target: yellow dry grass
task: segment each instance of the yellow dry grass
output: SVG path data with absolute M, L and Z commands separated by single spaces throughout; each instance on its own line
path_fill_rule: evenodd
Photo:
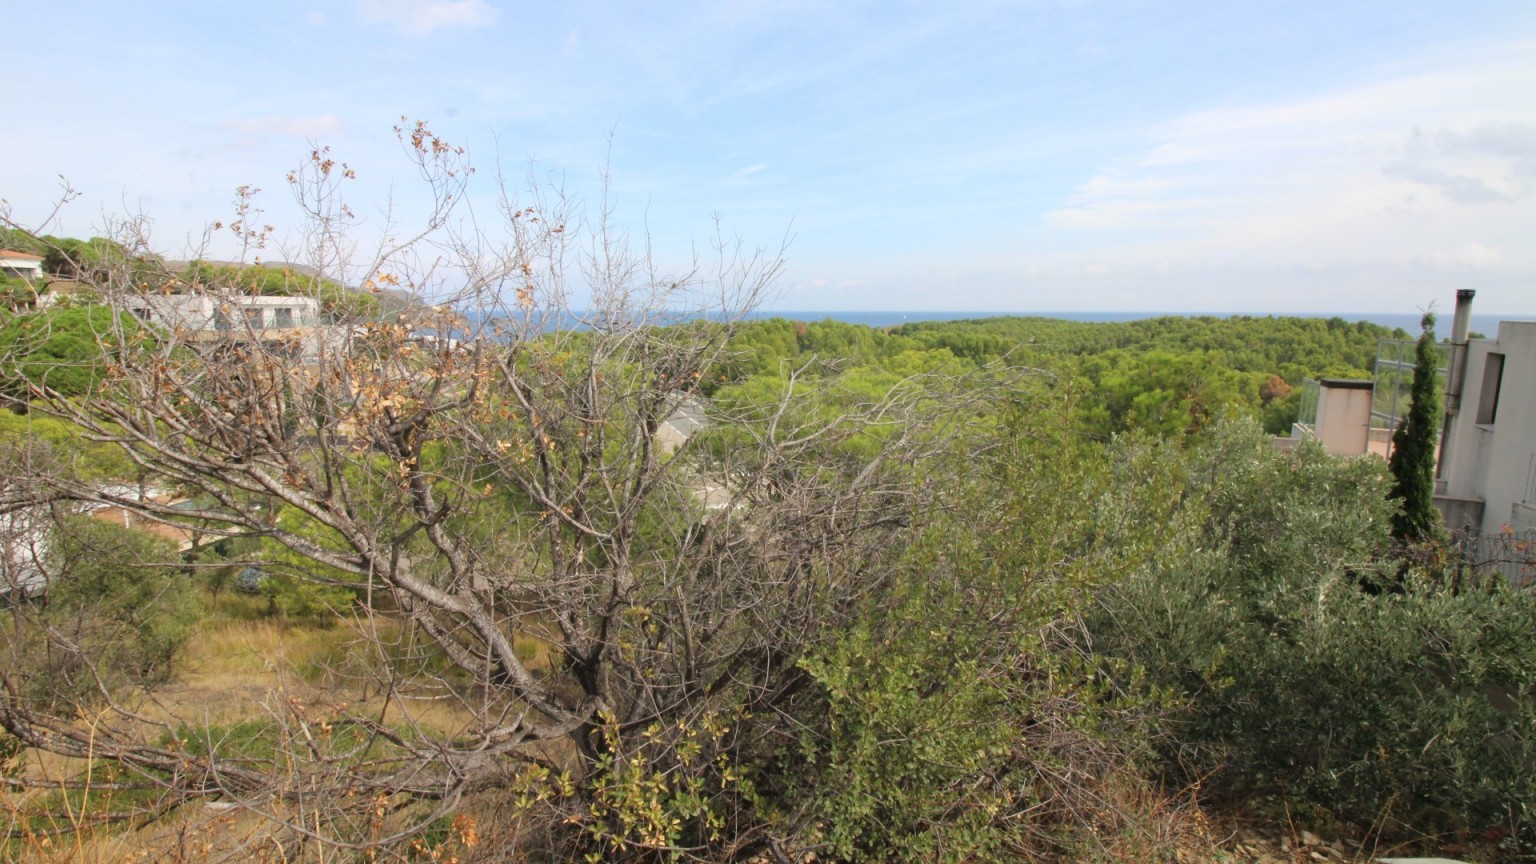
M 470 727 L 474 713 L 443 690 L 382 696 L 375 675 L 393 663 L 401 672 L 427 660 L 396 620 L 384 616 L 340 622 L 331 627 L 297 626 L 260 616 L 259 599 L 223 596 L 178 658 L 173 680 L 149 693 L 122 693 L 122 701 L 148 722 L 193 728 L 227 728 L 241 722 L 271 717 L 300 705 L 311 716 L 364 715 L 399 728 L 416 728 L 453 736 Z M 34 834 L 0 842 L 0 860 L 48 862 L 136 862 L 152 860 L 287 860 L 270 839 L 274 823 L 249 812 L 227 812 L 192 803 L 147 825 L 93 830 L 81 811 L 114 807 L 107 793 L 52 794 L 52 816 L 38 822 L 36 805 L 48 791 L 22 793 L 0 788 L 0 835 L 30 825 Z M 84 777 L 87 762 L 32 752 L 27 755 L 24 771 L 33 779 Z M 548 645 L 529 644 L 535 663 L 546 662 Z M 145 728 L 148 739 L 163 733 L 162 729 Z

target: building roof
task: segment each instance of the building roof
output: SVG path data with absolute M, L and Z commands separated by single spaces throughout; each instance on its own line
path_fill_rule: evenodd
M 1347 389 L 1372 390 L 1375 382 L 1371 379 L 1353 379 L 1323 378 L 1318 381 L 1322 386 L 1334 389 Z
M 691 395 L 683 395 L 677 407 L 664 422 L 675 429 L 685 440 L 707 425 L 708 400 L 702 397 Z
M 11 250 L 0 249 L 0 259 L 6 259 L 22 261 L 29 261 L 41 263 L 45 257 L 22 252 Z

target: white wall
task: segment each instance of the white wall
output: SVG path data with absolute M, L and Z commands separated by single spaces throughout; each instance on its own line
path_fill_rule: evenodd
M 1524 513 L 1516 509 L 1531 498 L 1532 471 L 1536 469 L 1536 321 L 1501 322 L 1496 340 L 1474 340 L 1468 344 L 1467 369 L 1459 413 L 1454 419 L 1442 474 L 1446 481 L 1446 495 L 1458 498 L 1481 498 L 1484 503 L 1481 533 L 1494 533 Z M 1490 354 L 1503 354 L 1504 362 L 1493 423 L 1478 423 Z
M 313 362 L 323 351 L 339 351 L 352 335 L 352 327 L 323 325 L 321 318 L 319 300 L 310 297 L 185 294 L 133 297 L 127 301 L 133 313 L 167 329 L 177 329 L 199 342 L 255 338 L 263 343 L 288 342 L 297 346 L 296 357 L 305 362 Z M 292 310 L 287 318 L 279 320 L 277 312 L 281 309 Z M 260 310 L 260 319 L 247 316 L 248 310 Z
M 40 279 L 43 275 L 42 260 L 31 256 L 23 257 L 0 256 L 0 272 L 31 279 Z

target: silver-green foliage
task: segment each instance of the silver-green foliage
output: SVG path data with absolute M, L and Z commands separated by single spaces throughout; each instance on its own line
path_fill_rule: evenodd
M 1186 701 L 1168 757 L 1189 779 L 1202 778 L 1210 791 L 1240 798 L 1277 794 L 1316 805 L 1361 824 L 1408 824 L 1418 829 L 1520 830 L 1532 821 L 1536 788 L 1527 767 L 1536 761 L 1536 596 L 1501 583 L 1476 584 L 1457 578 L 1450 560 L 1404 574 L 1399 587 L 1396 562 L 1375 563 L 1386 546 L 1394 507 L 1386 497 L 1388 479 L 1379 460 L 1336 460 L 1311 443 L 1281 454 L 1247 424 L 1226 424 L 1209 442 L 1185 455 L 1188 479 L 1180 493 L 1187 522 L 1198 526 L 1182 554 L 1160 558 L 1105 595 L 1104 611 L 1092 624 L 1097 645 L 1146 670 L 1153 682 L 1175 689 Z M 1372 578 L 1386 566 L 1393 579 Z
M 1016 407 L 987 458 L 937 469 L 957 479 L 932 520 L 917 532 L 889 589 L 871 597 L 850 628 L 800 661 L 814 683 L 796 748 L 766 777 L 791 786 L 780 793 L 807 835 L 835 860 L 930 861 L 1000 860 L 1053 850 L 1079 861 L 1108 856 L 1105 847 L 1146 832 L 1140 821 L 1153 819 L 1105 788 L 1117 781 L 1135 786 L 1156 694 L 1132 681 L 1122 683 L 1100 659 L 1073 644 L 1074 625 L 1100 585 L 1123 574 L 1171 542 L 1167 466 L 1150 449 L 1107 456 L 1100 448 L 1077 441 L 1070 413 L 1051 397 Z

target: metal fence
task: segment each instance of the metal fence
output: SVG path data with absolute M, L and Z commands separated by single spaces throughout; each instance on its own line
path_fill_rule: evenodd
M 1373 396 L 1371 410 L 1371 428 L 1392 432 L 1411 408 L 1411 387 L 1416 358 L 1417 340 L 1381 339 L 1373 369 Z M 1440 380 L 1440 390 L 1443 394 L 1448 362 L 1447 346 L 1442 343 L 1434 347 L 1438 359 L 1437 370 Z
M 1319 381 L 1311 378 L 1303 378 L 1302 383 L 1296 423 L 1309 429 L 1315 431 L 1321 395 L 1321 386 Z
M 1454 542 L 1466 566 L 1477 576 L 1485 578 L 1501 577 L 1517 587 L 1528 588 L 1536 585 L 1536 529 L 1517 532 L 1504 531 L 1496 533 L 1462 538 Z

